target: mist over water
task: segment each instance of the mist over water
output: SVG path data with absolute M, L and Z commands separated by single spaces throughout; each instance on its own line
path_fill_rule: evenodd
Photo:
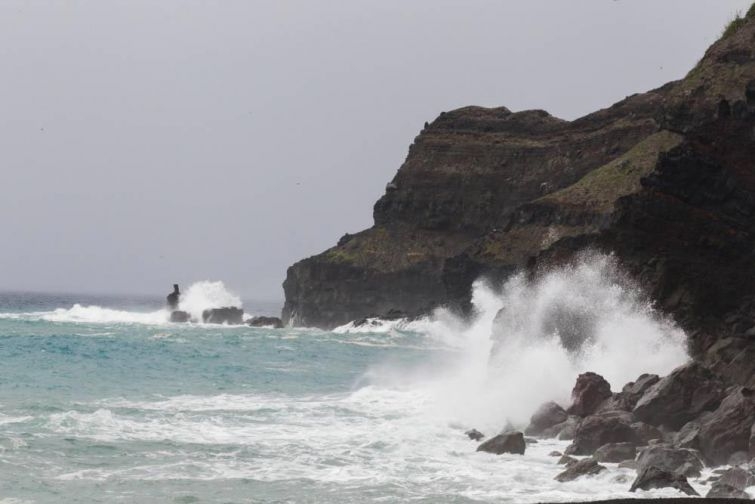
M 560 471 L 549 451 L 565 449 L 567 442 L 546 439 L 528 447 L 525 456 L 481 454 L 463 432 L 473 426 L 492 436 L 510 420 L 522 427 L 541 402 L 554 399 L 566 405 L 577 374 L 589 370 L 603 374 L 616 390 L 645 371 L 664 374 L 686 360 L 684 334 L 652 309 L 636 287 L 624 279 L 609 257 L 593 255 L 572 266 L 555 269 L 534 279 L 516 275 L 500 286 L 479 281 L 474 288 L 474 314 L 465 320 L 441 308 L 423 319 L 348 324 L 332 332 L 301 328 L 270 329 L 169 323 L 167 309 L 135 311 L 108 303 L 77 304 L 74 297 L 56 309 L 17 311 L 0 305 L 0 354 L 4 379 L 0 383 L 0 495 L 33 503 L 82 502 L 248 502 L 251 495 L 260 502 L 402 502 L 419 498 L 439 502 L 534 502 L 627 497 L 632 470 L 615 468 L 596 477 L 562 484 L 552 479 Z M 202 282 L 186 288 L 181 307 L 197 314 L 204 308 L 241 302 L 218 282 Z M 652 496 L 676 496 L 675 490 L 652 491 Z M 24 306 L 46 305 L 26 300 Z

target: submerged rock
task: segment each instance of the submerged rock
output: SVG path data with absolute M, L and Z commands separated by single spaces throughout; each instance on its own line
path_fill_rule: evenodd
M 500 434 L 479 445 L 476 451 L 480 451 L 497 454 L 511 453 L 514 454 L 524 454 L 526 448 L 523 433 L 519 432 L 508 432 L 510 433 Z
M 686 477 L 654 466 L 650 466 L 638 471 L 638 475 L 630 488 L 630 492 L 634 492 L 639 489 L 644 490 L 648 490 L 664 488 L 674 488 L 690 496 L 700 496 L 691 486 L 688 482 Z
M 567 411 L 570 414 L 584 417 L 592 414 L 596 412 L 601 403 L 612 396 L 610 385 L 603 377 L 595 373 L 588 372 L 579 375 L 572 392 L 572 404 Z
M 190 321 L 190 314 L 184 311 L 176 310 L 171 312 L 170 318 L 170 322 L 177 323 L 185 323 Z
M 652 466 L 657 467 L 663 470 L 689 477 L 699 477 L 704 466 L 700 453 L 694 450 L 673 448 L 667 445 L 649 446 L 642 450 L 637 458 L 638 468 L 638 472 L 641 472 L 647 468 Z
M 277 317 L 265 316 L 256 316 L 247 320 L 247 325 L 254 327 L 269 327 L 277 329 L 283 328 L 283 325 L 281 319 Z
M 571 481 L 583 476 L 590 475 L 594 475 L 598 474 L 607 468 L 599 464 L 592 458 L 584 459 L 570 465 L 567 465 L 567 469 L 557 475 L 554 479 L 560 482 L 564 482 Z
M 568 419 L 568 415 L 562 407 L 553 401 L 542 404 L 531 417 L 529 426 L 525 430 L 525 434 L 530 435 L 540 435 L 548 429 L 564 422 Z
M 236 307 L 223 307 L 221 308 L 217 308 L 205 310 L 202 313 L 202 318 L 204 323 L 219 324 L 239 325 L 243 323 L 243 310 Z
M 574 464 L 578 462 L 578 459 L 575 458 L 567 455 L 562 455 L 558 461 L 557 464 L 562 465 L 566 465 L 564 466 L 569 467 Z
M 639 420 L 655 426 L 663 426 L 676 430 L 688 422 L 698 417 L 704 412 L 713 410 L 717 408 L 724 396 L 724 386 L 720 379 L 708 369 L 698 363 L 694 362 L 676 369 L 647 390 L 637 403 L 633 411 L 634 416 Z
M 479 441 L 485 437 L 484 434 L 479 431 L 475 429 L 472 429 L 467 431 L 466 430 L 465 434 L 470 440 Z

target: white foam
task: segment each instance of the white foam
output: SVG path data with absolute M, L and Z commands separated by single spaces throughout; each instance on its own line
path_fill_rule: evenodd
M 227 307 L 242 307 L 242 301 L 238 296 L 230 292 L 221 281 L 200 281 L 192 284 L 180 297 L 179 309 L 187 312 L 196 320 L 202 320 L 202 312 L 207 309 Z

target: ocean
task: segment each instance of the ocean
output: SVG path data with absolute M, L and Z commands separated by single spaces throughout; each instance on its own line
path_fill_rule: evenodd
M 474 427 L 492 436 L 508 422 L 523 426 L 536 406 L 549 398 L 566 403 L 577 373 L 588 369 L 605 374 L 615 390 L 644 371 L 666 373 L 686 360 L 682 334 L 596 265 L 555 275 L 533 286 L 518 277 L 497 290 L 480 284 L 475 291 L 476 315 L 467 321 L 442 310 L 420 321 L 373 321 L 357 327 L 351 324 L 332 331 L 301 328 L 274 329 L 170 323 L 162 299 L 5 293 L 0 297 L 0 503 L 105 503 L 456 502 L 460 503 L 568 501 L 618 497 L 679 496 L 675 490 L 628 493 L 635 471 L 615 467 L 597 476 L 560 484 L 553 479 L 560 469 L 550 451 L 563 451 L 569 441 L 543 440 L 528 445 L 524 456 L 481 454 L 463 432 Z M 591 336 L 576 354 L 544 332 L 554 305 L 559 313 L 594 313 Z M 201 282 L 189 289 L 181 305 L 195 310 L 210 303 L 242 302 L 218 282 Z M 270 313 L 270 307 L 244 304 L 247 314 Z M 579 296 L 580 286 L 589 286 L 590 293 Z

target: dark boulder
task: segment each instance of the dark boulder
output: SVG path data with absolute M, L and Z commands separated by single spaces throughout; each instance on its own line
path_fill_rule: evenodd
M 589 372 L 579 375 L 572 392 L 572 404 L 567 411 L 570 414 L 582 417 L 588 416 L 592 414 L 597 410 L 601 403 L 612 396 L 610 385 L 603 377 L 595 373 Z
M 664 437 L 663 433 L 657 428 L 643 422 L 633 422 L 631 426 L 635 434 L 636 441 L 638 445 L 646 445 L 651 443 L 651 441 L 662 441 Z
M 731 456 L 738 452 L 749 452 L 753 425 L 755 422 L 755 391 L 742 387 L 737 387 L 732 389 L 716 410 L 709 414 L 700 422 L 699 439 L 700 450 L 707 461 L 713 465 L 726 464 Z
M 549 453 L 549 456 L 555 457 L 559 457 L 563 456 L 563 453 L 558 451 L 553 451 Z
M 479 441 L 485 437 L 483 433 L 482 433 L 476 429 L 473 429 L 466 431 L 465 434 L 471 440 L 475 441 Z
M 569 467 L 574 464 L 578 462 L 578 459 L 575 458 L 567 455 L 562 455 L 559 459 L 557 463 L 557 464 L 562 465 L 566 465 L 564 466 Z
M 636 460 L 626 460 L 624 461 L 619 463 L 618 466 L 620 468 L 624 468 L 629 469 L 636 470 L 638 466 Z
M 567 449 L 567 453 L 571 455 L 591 455 L 601 446 L 612 443 L 631 443 L 636 444 L 636 435 L 632 425 L 631 414 L 624 412 L 608 412 L 602 414 L 589 416 L 582 420 L 576 430 L 573 442 Z
M 265 316 L 256 316 L 251 318 L 247 321 L 247 325 L 254 327 L 265 327 L 278 329 L 283 328 L 283 325 L 281 319 L 277 317 Z
M 548 429 L 564 422 L 568 419 L 568 415 L 564 409 L 554 402 L 547 402 L 540 406 L 536 412 L 531 417 L 529 426 L 525 430 L 526 435 L 539 435 Z
M 737 466 L 732 468 L 728 469 L 720 475 L 719 482 L 733 487 L 742 490 L 755 485 L 755 473 Z
M 657 383 L 660 379 L 658 375 L 652 374 L 642 374 L 636 381 L 628 383 L 622 388 L 621 394 L 623 409 L 631 411 L 642 396 L 646 393 L 649 388 Z
M 580 477 L 588 475 L 595 475 L 607 469 L 605 467 L 597 463 L 594 459 L 588 458 L 589 459 L 584 459 L 570 465 L 568 465 L 566 470 L 558 474 L 554 479 L 560 482 L 572 481 Z
M 510 433 L 500 434 L 481 444 L 476 451 L 481 451 L 500 455 L 506 453 L 521 454 L 525 454 L 526 442 L 525 444 L 523 433 L 519 432 L 508 432 Z
M 723 398 L 724 386 L 720 379 L 701 364 L 694 362 L 678 368 L 649 388 L 639 400 L 633 410 L 634 416 L 639 420 L 655 426 L 663 426 L 676 430 L 706 411 L 712 411 L 718 406 Z
M 619 463 L 628 460 L 634 460 L 636 456 L 636 446 L 632 443 L 609 443 L 598 448 L 592 457 L 598 462 L 611 463 Z
M 170 318 L 170 322 L 177 323 L 185 323 L 190 321 L 190 314 L 184 311 L 176 310 L 171 312 Z
M 754 461 L 755 459 L 755 425 L 754 423 L 751 429 L 749 444 L 749 456 L 753 458 Z
M 721 482 L 717 481 L 712 484 L 711 488 L 706 495 L 706 499 L 716 498 L 719 499 L 740 499 L 749 500 L 752 498 L 743 490 Z
M 629 492 L 634 492 L 639 489 L 642 490 L 648 490 L 664 488 L 674 488 L 688 495 L 695 496 L 700 496 L 691 486 L 688 482 L 686 477 L 654 466 L 650 466 L 640 470 L 638 468 L 638 475 L 631 487 Z
M 571 415 L 565 421 L 543 430 L 540 434 L 541 437 L 548 438 L 557 438 L 561 440 L 569 440 L 573 439 L 576 428 L 581 419 L 579 417 Z
M 238 325 L 243 324 L 243 310 L 236 307 L 224 307 L 220 308 L 216 308 L 202 311 L 202 318 L 204 323 Z
M 672 473 L 682 475 L 686 477 L 699 477 L 704 466 L 699 453 L 695 450 L 674 448 L 667 445 L 654 445 L 641 450 L 637 458 L 638 468 L 638 472 L 642 472 L 646 468 L 653 466 Z

